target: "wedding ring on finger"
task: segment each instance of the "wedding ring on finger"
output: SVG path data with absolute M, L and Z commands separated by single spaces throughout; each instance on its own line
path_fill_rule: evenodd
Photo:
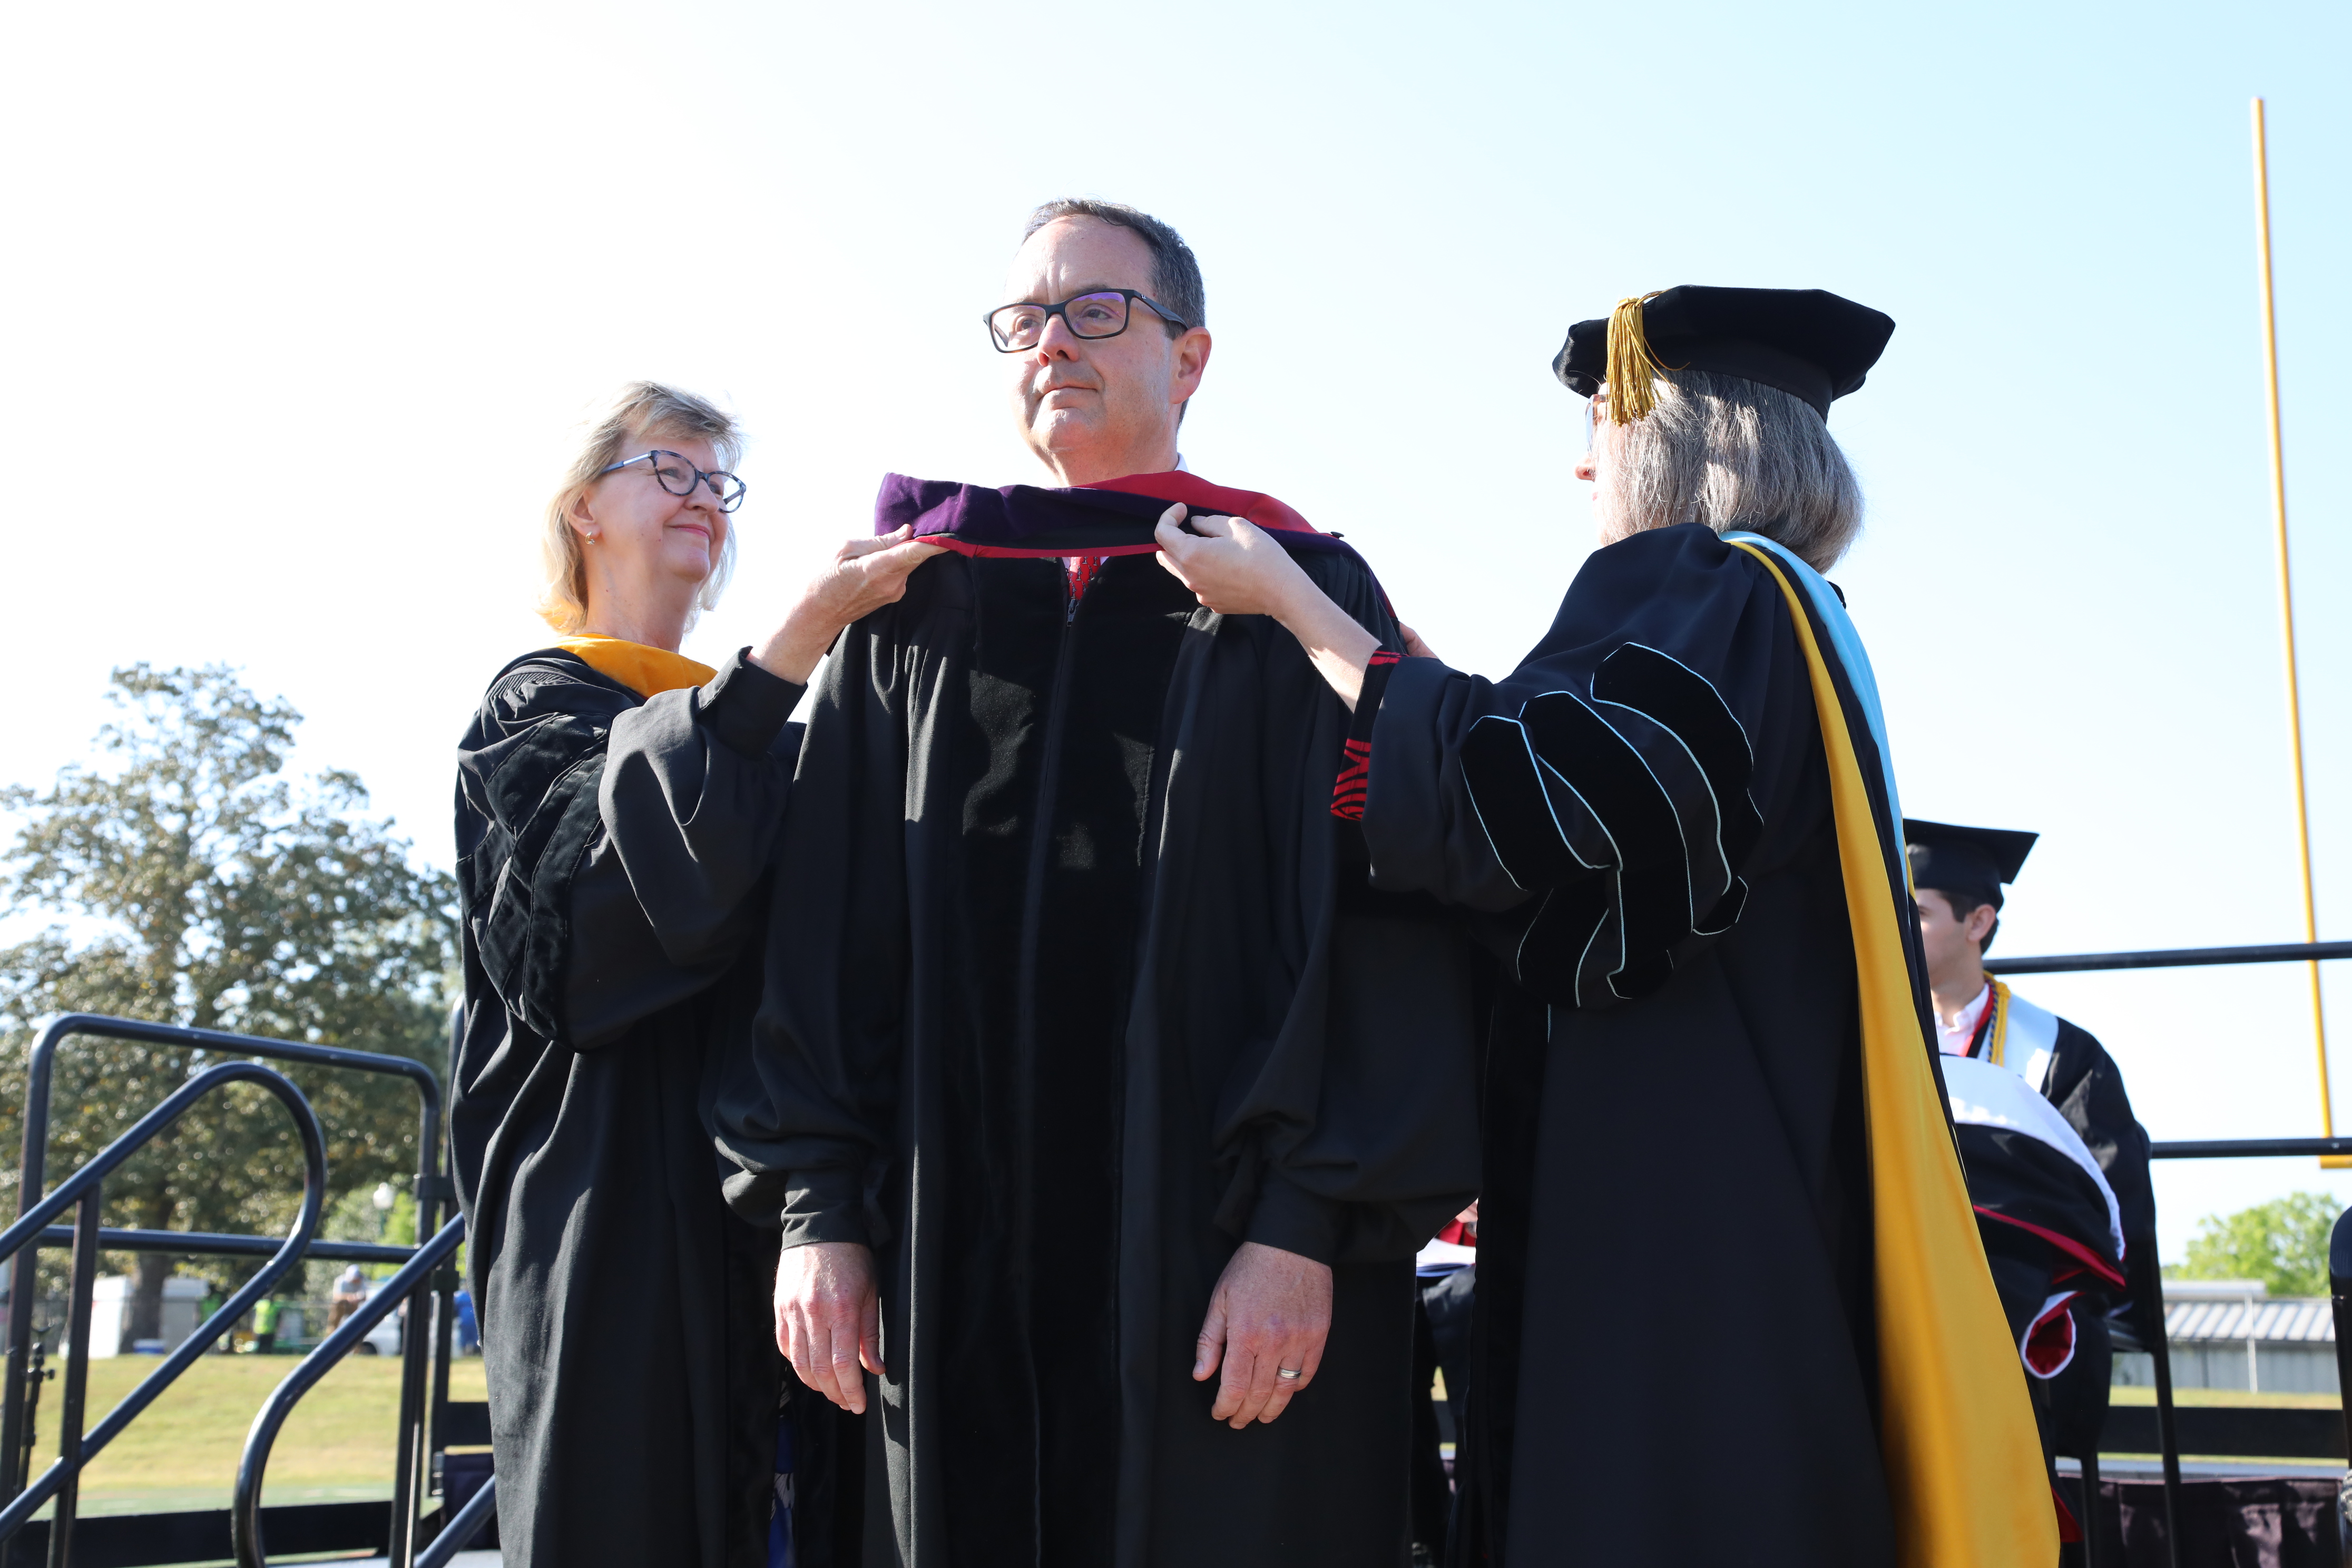
M 1280 1379 L 1286 1381 L 1296 1381 L 1303 1375 L 1303 1369 L 1284 1369 L 1278 1368 L 1276 1375 Z

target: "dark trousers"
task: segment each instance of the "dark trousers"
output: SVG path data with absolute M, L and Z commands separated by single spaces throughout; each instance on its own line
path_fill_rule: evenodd
M 1468 1339 L 1475 1268 L 1466 1268 L 1418 1281 L 1413 1366 L 1413 1452 L 1411 1479 L 1412 1538 L 1434 1560 L 1443 1561 L 1454 1509 L 1453 1485 L 1441 1452 L 1441 1443 L 1459 1440 L 1468 1375 Z M 1446 1397 L 1441 1405 L 1433 1394 L 1435 1373 L 1444 1372 Z

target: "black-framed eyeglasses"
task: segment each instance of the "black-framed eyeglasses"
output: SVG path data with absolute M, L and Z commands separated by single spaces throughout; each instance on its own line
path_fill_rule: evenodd
M 1050 318 L 1059 315 L 1075 336 L 1091 341 L 1114 337 L 1127 330 L 1131 317 L 1130 301 L 1143 304 L 1180 331 L 1189 330 L 1191 324 L 1146 295 L 1129 289 L 1091 291 L 1054 305 L 1023 301 L 1000 307 L 984 317 L 998 353 L 1020 353 L 1034 349 L 1042 339 Z
M 741 505 L 746 487 L 737 476 L 725 472 L 704 472 L 677 452 L 656 449 L 616 462 L 599 471 L 598 478 L 637 463 L 649 463 L 652 473 L 666 492 L 685 498 L 694 494 L 698 485 L 707 486 L 716 499 L 720 510 L 730 514 Z

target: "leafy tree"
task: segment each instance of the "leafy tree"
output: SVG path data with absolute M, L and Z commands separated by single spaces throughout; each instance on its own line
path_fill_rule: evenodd
M 13 785 L 0 798 L 25 824 L 0 866 L 0 900 L 71 917 L 0 952 L 0 1150 L 20 1146 L 27 1047 L 45 1016 L 79 1010 L 402 1055 L 441 1066 L 454 956 L 452 879 L 409 865 L 407 842 L 362 814 L 367 795 L 355 775 L 331 771 L 298 785 L 281 774 L 300 716 L 285 700 L 257 699 L 226 667 L 156 670 L 143 664 L 114 671 L 109 696 L 121 716 L 98 732 L 101 767 L 66 766 L 46 792 Z M 107 1225 L 284 1233 L 299 1204 L 301 1153 L 282 1109 L 256 1087 L 238 1085 L 210 1097 L 107 1183 Z M 205 1052 L 81 1037 L 59 1052 L 47 1159 L 51 1184 L 101 1149 L 191 1074 L 209 1065 Z M 415 1171 L 415 1092 L 398 1079 L 282 1067 L 309 1097 L 327 1134 L 331 1197 Z M 151 1254 L 136 1259 L 132 1335 L 158 1332 L 163 1282 L 176 1260 Z M 205 1271 L 225 1285 L 257 1266 L 223 1261 Z M 0 1173 L 0 1195 L 14 1193 L 14 1163 Z
M 2328 1248 L 2331 1231 L 2342 1209 L 2334 1197 L 2318 1192 L 2299 1192 L 2226 1215 L 2206 1215 L 2188 1248 L 2187 1263 L 2170 1271 L 2182 1279 L 2252 1280 L 2264 1284 L 2272 1295 L 2318 1296 L 2328 1295 Z

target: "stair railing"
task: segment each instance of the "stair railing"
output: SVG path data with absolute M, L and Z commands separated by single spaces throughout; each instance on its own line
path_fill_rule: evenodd
M 42 1241 L 49 1222 L 71 1208 L 76 1210 L 58 1459 L 0 1509 L 0 1548 L 47 1502 L 57 1500 L 47 1552 L 51 1568 L 68 1564 L 80 1470 L 301 1259 L 317 1228 L 325 1196 L 326 1171 L 323 1135 L 312 1108 L 291 1081 L 257 1063 L 233 1061 L 213 1066 L 191 1079 L 0 1234 L 0 1258 L 15 1259 Z M 104 1241 L 99 1223 L 106 1178 L 212 1091 L 237 1082 L 251 1082 L 269 1091 L 287 1108 L 301 1143 L 305 1167 L 303 1199 L 294 1226 L 268 1263 L 86 1435 L 83 1429 L 95 1279 Z M 16 1263 L 10 1273 L 15 1302 L 28 1302 L 30 1271 Z
M 266 1568 L 267 1559 L 261 1526 L 260 1506 L 265 1473 L 276 1437 L 297 1403 L 334 1366 L 347 1357 L 387 1315 L 413 1300 L 412 1331 L 404 1336 L 404 1347 L 422 1344 L 425 1336 L 413 1331 L 440 1272 L 464 1238 L 464 1219 L 456 1216 L 423 1245 L 373 1298 L 360 1306 L 284 1378 L 257 1414 L 240 1458 L 232 1506 L 231 1528 L 238 1568 Z M 415 1555 L 415 1520 L 395 1509 L 389 1560 L 396 1568 L 407 1568 Z M 404 1377 L 402 1431 L 407 1432 L 415 1394 Z
M 36 1246 L 73 1245 L 94 1270 L 100 1250 L 163 1251 L 184 1255 L 269 1256 L 266 1282 L 249 1285 L 173 1353 L 192 1360 L 223 1334 L 263 1292 L 304 1258 L 408 1263 L 418 1248 L 314 1240 L 315 1219 L 291 1259 L 277 1264 L 283 1247 L 270 1237 L 101 1227 L 95 1200 L 86 1206 L 71 1229 L 47 1225 L 64 1209 L 42 1196 L 56 1055 L 69 1039 L 81 1036 L 176 1046 L 233 1058 L 260 1058 L 404 1079 L 419 1098 L 418 1161 L 414 1190 L 419 1237 L 434 1234 L 455 1200 L 454 1184 L 441 1170 L 442 1091 L 438 1078 L 425 1063 L 386 1054 L 94 1015 L 74 1014 L 55 1018 L 43 1031 L 28 1057 L 17 1226 Z M 429 1479 L 425 1468 L 447 1404 L 447 1352 L 454 1328 L 452 1291 L 419 1285 L 403 1343 L 400 1418 L 392 1529 L 393 1563 L 406 1565 L 414 1552 L 420 1491 Z M 11 1277 L 5 1370 L 0 1368 L 0 1563 L 25 1490 L 25 1460 L 29 1452 L 27 1381 L 32 1366 L 34 1306 L 30 1270 L 19 1265 Z M 71 1529 L 72 1492 L 66 1489 L 51 1535 L 50 1563 L 63 1568 Z M 294 1095 L 312 1137 L 318 1137 L 317 1120 L 299 1090 L 281 1076 L 246 1060 L 222 1063 L 262 1073 Z M 108 1438 L 152 1398 L 109 1417 Z M 78 1411 L 78 1370 L 68 1365 L 65 1401 Z M 437 1376 L 427 1367 L 437 1345 Z M 323 1163 L 313 1184 L 323 1193 Z M 74 1310 L 88 1318 L 86 1299 Z M 41 1503 L 24 1507 L 26 1519 Z

